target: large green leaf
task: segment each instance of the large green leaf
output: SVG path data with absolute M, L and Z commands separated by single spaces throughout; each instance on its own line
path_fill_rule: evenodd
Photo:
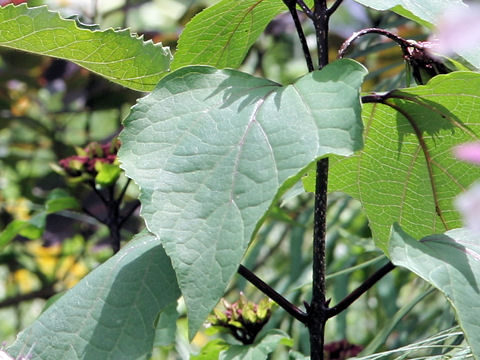
M 0 8 L 0 45 L 20 50 L 69 60 L 114 82 L 139 91 L 151 91 L 162 76 L 168 71 L 171 58 L 170 50 L 157 44 L 132 36 L 128 30 L 92 30 L 85 27 L 79 28 L 74 20 L 62 19 L 59 14 L 48 10 L 45 6 L 33 8 L 28 8 L 25 4 L 17 6 L 10 5 Z
M 159 240 L 151 234 L 143 233 L 123 248 L 120 252 L 86 276 L 83 280 L 53 304 L 29 327 L 20 333 L 15 343 L 7 351 L 15 356 L 24 355 L 31 349 L 31 358 L 44 360 L 77 359 L 121 360 L 148 359 L 154 343 L 155 327 L 154 323 L 158 313 L 177 300 L 180 294 L 170 260 L 166 255 Z
M 453 6 L 458 6 L 463 4 L 462 0 L 385 0 L 354 0 L 359 3 L 377 10 L 392 10 L 413 20 L 415 20 L 425 25 L 430 26 L 436 23 L 442 15 L 444 15 L 447 10 Z
M 449 231 L 444 234 L 428 236 L 419 241 L 406 234 L 396 223 L 392 229 L 389 245 L 389 251 L 393 264 L 409 269 L 444 293 L 456 312 L 458 320 L 465 333 L 467 340 L 476 359 L 480 359 L 480 244 L 478 240 L 479 236 L 464 229 L 457 229 Z
M 179 38 L 178 47 L 172 65 L 172 70 L 188 65 L 210 65 L 219 68 L 224 68 L 228 67 L 235 68 L 239 66 L 246 55 L 249 49 L 271 20 L 278 14 L 288 9 L 281 0 L 224 0 L 206 9 L 197 15 L 189 22 Z
M 122 146 L 119 156 L 127 175 L 135 180 L 141 190 L 142 214 L 150 230 L 161 238 L 167 253 L 171 257 L 188 311 L 191 338 L 223 294 L 225 288 L 238 266 L 258 223 L 278 194 L 296 182 L 304 168 L 314 160 L 327 154 L 349 155 L 362 146 L 362 126 L 360 117 L 359 87 L 366 72 L 363 66 L 351 60 L 342 60 L 334 63 L 322 70 L 306 75 L 293 85 L 282 87 L 275 83 L 233 70 L 219 70 L 203 66 L 182 68 L 162 79 L 156 89 L 136 105 L 124 123 L 125 128 L 121 135 Z
M 343 191 L 360 200 L 365 208 L 376 243 L 385 251 L 391 225 L 397 221 L 408 232 L 418 238 L 461 226 L 461 220 L 453 205 L 454 197 L 480 177 L 480 168 L 455 160 L 451 150 L 456 144 L 476 140 L 480 131 L 480 103 L 479 99 L 480 73 L 458 72 L 433 78 L 427 85 L 393 92 L 384 104 L 366 104 L 362 110 L 365 124 L 365 148 L 353 157 L 332 162 L 329 184 L 331 191 Z

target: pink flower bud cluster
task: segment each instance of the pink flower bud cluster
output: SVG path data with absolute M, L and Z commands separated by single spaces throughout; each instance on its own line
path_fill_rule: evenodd
M 97 174 L 96 163 L 99 162 L 113 164 L 117 158 L 117 154 L 120 144 L 118 140 L 112 140 L 114 141 L 104 144 L 100 144 L 96 142 L 91 143 L 81 150 L 81 154 L 72 156 L 59 160 L 60 167 L 70 176 L 80 176 L 86 173 L 87 174 L 95 176 Z

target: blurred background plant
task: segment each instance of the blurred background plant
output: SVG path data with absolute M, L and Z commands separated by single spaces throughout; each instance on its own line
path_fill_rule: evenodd
M 120 240 L 126 241 L 144 226 L 138 215 L 137 188 L 122 175 L 115 161 L 90 161 L 116 154 L 111 145 L 121 129 L 121 121 L 141 94 L 110 83 L 69 62 L 26 54 L 1 48 L 0 54 L 0 231 L 0 340 L 9 342 L 47 306 L 97 265 L 116 252 Z M 365 356 L 383 350 L 381 357 L 364 357 L 391 359 L 401 356 L 441 358 L 446 351 L 466 357 L 462 335 L 455 327 L 454 315 L 447 302 L 421 280 L 406 271 L 398 269 L 388 275 L 347 310 L 327 323 L 328 359 L 342 359 L 359 354 Z M 312 221 L 313 203 L 311 194 L 304 194 L 300 183 L 278 205 L 272 216 L 266 220 L 244 261 L 245 265 L 296 304 L 310 298 Z M 100 24 L 101 28 L 129 27 L 132 31 L 170 47 L 174 51 L 178 37 L 187 21 L 214 1 L 172 0 L 69 0 L 27 1 L 32 6 L 46 4 L 66 17 L 75 15 L 82 24 Z M 385 263 L 385 258 L 373 243 L 366 218 L 359 203 L 345 195 L 334 193 L 329 198 L 327 247 L 328 261 L 328 295 L 336 303 Z M 289 14 L 278 16 L 251 49 L 241 69 L 286 84 L 307 72 L 302 50 Z M 391 12 L 375 12 L 350 0 L 345 0 L 331 21 L 331 60 L 336 57 L 338 48 L 353 32 L 370 26 L 388 29 L 407 39 L 426 40 L 430 34 L 428 30 Z M 387 91 L 406 84 L 405 65 L 400 48 L 390 40 L 371 34 L 358 39 L 348 55 L 365 64 L 370 71 L 363 90 Z M 154 359 L 187 359 L 211 359 L 222 350 L 222 342 L 241 343 L 230 334 L 208 328 L 197 335 L 191 345 L 186 338 L 185 306 L 179 301 L 178 307 L 164 314 L 178 317 L 176 331 L 156 334 Z M 271 359 L 301 358 L 309 349 L 307 329 L 277 307 L 261 331 L 280 329 L 292 336 L 292 342 L 276 347 Z M 236 277 L 225 297 L 228 304 L 262 303 L 263 295 L 243 279 Z M 314 52 L 314 31 L 304 22 L 307 40 Z M 392 352 L 418 338 L 426 338 L 423 342 Z M 1 5 L 26 2 L 2 0 Z

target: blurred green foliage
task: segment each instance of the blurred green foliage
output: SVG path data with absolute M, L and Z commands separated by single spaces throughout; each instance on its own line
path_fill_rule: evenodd
M 17 332 L 33 321 L 49 302 L 44 300 L 69 288 L 94 267 L 111 256 L 108 228 L 95 219 L 104 213 L 99 196 L 92 188 L 71 181 L 55 171 L 51 164 L 72 155 L 92 141 L 107 143 L 121 130 L 121 121 L 140 94 L 108 82 L 68 62 L 2 49 L 0 55 L 0 231 L 11 230 L 0 234 L 16 238 L 0 253 L 0 340 L 11 341 Z M 365 355 L 397 348 L 448 329 L 455 325 L 454 315 L 445 299 L 408 271 L 397 269 L 383 279 L 344 312 L 327 322 L 326 343 L 347 339 L 348 343 L 363 346 Z M 310 298 L 313 209 L 312 195 L 306 193 L 285 200 L 265 222 L 243 263 L 278 291 L 297 305 Z M 329 196 L 327 247 L 328 295 L 334 305 L 387 261 L 374 245 L 365 215 L 359 203 L 344 195 L 335 193 Z M 55 1 L 44 2 L 66 15 L 79 14 L 84 23 L 99 23 L 101 28 L 130 26 L 133 31 L 171 47 L 174 52 L 178 35 L 187 21 L 212 1 L 175 0 Z M 289 16 L 281 15 L 275 18 L 249 52 L 241 70 L 287 84 L 307 71 L 300 44 Z M 346 0 L 332 20 L 330 45 L 332 61 L 336 56 L 336 50 L 350 33 L 366 27 L 396 28 L 399 35 L 421 41 L 428 36 L 422 28 L 393 13 L 373 11 Z M 363 63 L 371 70 L 363 90 L 388 90 L 405 84 L 404 66 L 400 50 L 392 43 L 372 35 L 359 39 L 350 55 Z M 221 351 L 223 341 L 235 342 L 231 335 L 209 329 L 198 334 L 190 345 L 187 340 L 184 304 L 180 301 L 170 316 L 178 316 L 176 333 L 170 336 L 170 345 L 158 341 L 152 359 L 186 359 L 192 353 Z M 293 340 L 292 346 L 278 345 L 271 359 L 301 358 L 297 353 L 309 353 L 308 329 L 276 307 L 261 333 L 277 328 L 285 331 Z M 413 355 L 423 358 L 438 355 L 463 342 L 462 334 L 453 331 L 429 343 Z M 224 297 L 231 303 L 238 301 L 241 290 L 249 300 L 259 303 L 264 296 L 240 277 L 236 277 Z M 136 211 L 123 228 L 122 239 L 127 240 L 143 226 Z M 124 201 L 127 205 L 135 201 L 138 189 L 132 184 L 128 187 Z M 306 24 L 307 41 L 314 47 L 314 31 Z M 120 175 L 116 192 L 126 185 L 126 179 Z M 386 353 L 382 359 L 395 359 L 398 353 Z M 41 5 L 43 1 L 28 1 L 29 5 Z M 99 187 L 100 195 L 107 190 Z M 86 207 L 90 214 L 81 210 Z

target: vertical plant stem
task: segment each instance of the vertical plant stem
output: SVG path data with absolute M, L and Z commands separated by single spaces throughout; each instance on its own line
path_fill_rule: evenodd
M 313 15 L 313 24 L 315 29 L 317 46 L 318 64 L 318 69 L 321 69 L 328 64 L 328 19 L 329 21 L 328 10 L 326 4 L 326 0 L 315 0 L 314 10 Z
M 325 252 L 326 224 L 327 193 L 328 177 L 328 157 L 318 161 L 316 167 L 316 184 L 315 193 L 314 216 L 313 258 L 312 298 L 308 310 L 309 317 L 308 326 L 310 338 L 310 344 L 311 360 L 324 360 L 324 340 L 325 324 L 327 320 L 326 283 L 325 285 L 326 271 L 326 256 Z M 315 0 L 314 15 L 313 21 L 316 34 L 318 58 L 318 67 L 321 69 L 328 64 L 328 18 L 326 0 Z
M 120 249 L 120 229 L 118 225 L 119 223 L 119 203 L 115 199 L 115 185 L 110 185 L 108 188 L 107 219 L 106 224 L 108 227 L 110 232 L 112 249 L 116 254 Z
M 336 0 L 335 2 L 327 11 L 328 16 L 330 16 L 336 11 L 343 1 L 344 0 Z
M 124 5 L 123 8 L 123 20 L 122 27 L 125 28 L 126 28 L 128 24 L 128 20 L 129 12 L 131 5 L 131 0 L 126 0 Z
M 312 298 L 308 310 L 309 320 L 308 325 L 310 337 L 311 360 L 323 360 L 324 336 L 325 324 L 328 318 L 327 316 L 326 291 L 326 257 L 325 248 L 326 226 L 327 190 L 328 168 L 328 158 L 318 160 L 316 171 L 316 185 L 315 194 L 314 217 L 313 254 Z
M 309 72 L 314 71 L 314 67 L 304 32 L 303 31 L 296 7 L 296 1 L 284 1 L 288 8 L 290 12 L 296 28 L 297 33 L 301 42 L 302 48 Z M 305 8 L 304 8 L 308 16 L 312 17 L 313 15 L 308 7 L 304 4 Z

